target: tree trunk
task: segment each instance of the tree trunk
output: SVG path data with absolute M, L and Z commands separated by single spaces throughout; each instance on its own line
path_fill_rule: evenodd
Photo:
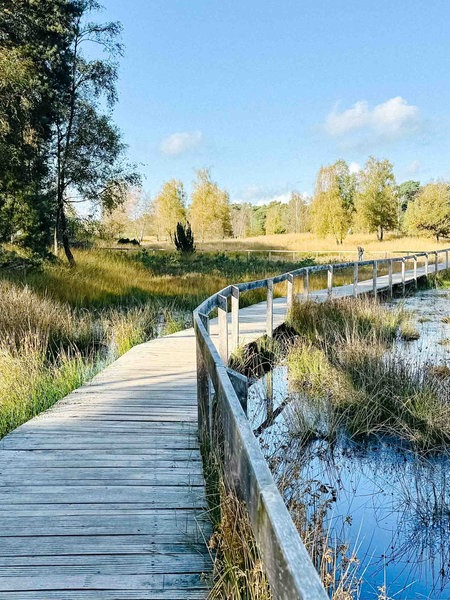
M 59 216 L 61 227 L 61 237 L 66 257 L 69 263 L 70 267 L 75 267 L 75 260 L 73 255 L 71 251 L 69 237 L 67 229 L 67 221 L 63 203 L 59 207 Z
M 383 241 L 383 239 L 384 231 L 382 226 L 380 226 L 379 231 L 377 233 L 377 237 L 379 241 Z

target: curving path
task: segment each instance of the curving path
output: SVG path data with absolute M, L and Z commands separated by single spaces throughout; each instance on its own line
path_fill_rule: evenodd
M 53 408 L 23 425 L 0 441 L 0 598 L 52 600 L 115 599 L 193 600 L 207 597 L 212 565 L 206 543 L 211 533 L 206 506 L 206 498 L 197 433 L 195 338 L 193 328 L 137 346 L 103 371 L 89 383 L 56 404 Z M 248 342 L 260 336 L 266 325 L 266 302 L 240 310 L 241 340 Z M 274 327 L 285 319 L 286 301 L 282 298 L 274 300 Z M 335 296 L 351 295 L 354 286 L 344 286 L 333 290 Z M 358 292 L 368 292 L 373 289 L 371 280 L 358 284 Z M 387 288 L 387 277 L 379 277 L 379 290 Z M 318 300 L 325 299 L 326 291 L 311 295 Z M 217 337 L 216 325 L 211 321 L 213 339 Z M 401 274 L 394 274 L 394 283 L 399 283 Z M 412 280 L 412 272 L 407 271 L 406 280 Z

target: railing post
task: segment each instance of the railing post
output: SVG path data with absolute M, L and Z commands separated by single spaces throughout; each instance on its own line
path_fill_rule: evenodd
M 227 369 L 227 372 L 236 394 L 245 413 L 247 416 L 248 391 L 249 383 L 247 377 L 231 369 Z
M 427 253 L 425 253 L 425 265 L 424 263 L 425 276 L 428 277 L 429 265 L 429 254 Z
M 378 267 L 377 262 L 375 259 L 373 262 L 373 294 L 376 299 L 377 295 L 377 285 L 378 271 Z
M 210 389 L 210 381 L 206 365 L 198 339 L 196 351 L 197 359 L 197 397 L 199 442 L 204 446 L 205 451 L 209 454 L 211 443 L 211 435 L 212 437 L 211 426 L 212 422 L 211 417 L 211 409 L 210 400 L 211 396 Z M 209 320 L 208 315 L 199 313 L 199 318 L 206 331 L 209 335 Z
M 227 297 L 220 294 L 217 296 L 218 302 L 218 315 L 219 337 L 219 353 L 222 360 L 226 366 L 228 362 L 228 321 L 227 312 L 228 306 Z
M 327 287 L 327 293 L 329 300 L 332 296 L 333 282 L 333 266 L 329 264 L 328 268 Z
M 287 306 L 288 310 L 293 307 L 294 297 L 294 277 L 290 272 L 287 277 Z
M 305 300 L 308 300 L 309 298 L 309 270 L 310 269 L 306 268 L 304 274 L 304 292 Z
M 449 268 L 449 252 L 447 249 L 445 252 L 445 269 L 448 270 Z
M 358 284 L 359 270 L 359 266 L 358 262 L 355 262 L 354 265 L 353 284 L 353 297 L 357 297 L 358 292 L 357 290 Z
M 391 259 L 390 258 L 389 263 L 388 280 L 389 292 L 391 299 L 393 295 L 393 259 Z
M 414 285 L 417 290 L 418 285 L 417 270 L 417 256 L 413 256 L 414 265 L 413 266 L 413 271 Z
M 272 253 L 273 252 L 269 251 L 269 258 L 268 256 L 270 262 L 271 260 L 272 262 Z
M 438 253 L 439 252 L 435 251 L 435 273 L 436 277 L 438 273 Z
M 231 311 L 232 317 L 231 352 L 234 352 L 239 346 L 239 305 L 240 291 L 237 286 L 231 286 Z
M 402 290 L 403 296 L 405 293 L 405 273 L 406 259 L 404 258 L 402 258 L 401 263 L 401 274 Z
M 273 333 L 273 280 L 268 278 L 267 283 L 267 300 L 266 323 L 266 333 L 268 337 L 272 337 Z

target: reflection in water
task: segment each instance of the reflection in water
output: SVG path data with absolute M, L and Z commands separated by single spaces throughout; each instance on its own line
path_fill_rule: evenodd
M 320 431 L 320 419 L 326 421 L 326 406 L 314 406 L 299 394 L 290 391 L 286 366 L 280 366 L 252 387 L 249 398 L 249 416 L 280 489 L 295 521 L 300 514 L 305 521 L 317 519 L 317 506 L 321 505 L 323 524 L 329 535 L 348 543 L 360 561 L 359 574 L 363 582 L 360 594 L 361 599 L 377 598 L 449 600 L 450 593 L 450 456 L 444 454 L 421 457 L 396 439 L 372 439 L 363 443 L 356 443 L 342 436 L 332 442 L 325 440 L 293 437 L 290 425 L 294 417 L 315 421 L 315 429 Z M 442 318 L 450 315 L 449 293 L 441 290 L 427 290 L 403 301 L 406 309 L 415 311 L 421 336 L 417 341 L 406 343 L 398 341 L 395 350 L 408 360 L 418 361 L 423 365 L 450 364 L 450 345 L 441 342 L 450 338 L 450 325 L 442 323 Z

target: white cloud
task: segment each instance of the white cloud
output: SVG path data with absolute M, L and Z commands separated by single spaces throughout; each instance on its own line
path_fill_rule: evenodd
M 414 160 L 407 166 L 406 170 L 408 174 L 412 175 L 416 174 L 421 170 L 422 166 L 420 161 L 418 160 Z
M 236 195 L 236 196 L 232 198 L 232 202 L 239 203 L 249 202 L 255 206 L 259 206 L 267 204 L 271 202 L 279 202 L 286 204 L 290 201 L 291 195 L 291 188 L 288 186 L 272 187 L 268 187 L 257 185 L 250 185 Z M 308 194 L 304 191 L 302 197 L 307 198 Z
M 359 172 L 361 169 L 361 167 L 359 163 L 355 162 L 350 162 L 349 166 L 349 170 L 351 174 L 355 174 Z
M 359 143 L 362 139 L 366 141 L 393 141 L 417 131 L 421 123 L 420 111 L 418 107 L 410 104 L 401 96 L 397 96 L 371 108 L 366 100 L 356 102 L 351 108 L 339 112 L 336 107 L 328 114 L 323 125 L 324 131 L 334 138 L 354 137 Z
M 180 132 L 174 133 L 163 139 L 160 144 L 160 149 L 161 153 L 167 156 L 178 156 L 194 149 L 199 146 L 203 139 L 203 135 L 201 131 L 195 131 L 191 132 L 185 131 L 187 132 Z

